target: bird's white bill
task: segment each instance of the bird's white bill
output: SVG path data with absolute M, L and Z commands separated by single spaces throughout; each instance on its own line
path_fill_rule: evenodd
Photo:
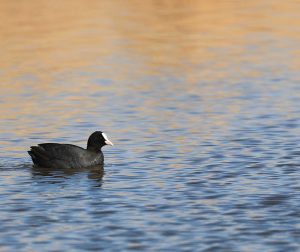
M 106 145 L 110 145 L 113 146 L 113 143 L 109 140 L 107 140 L 105 141 Z
M 105 144 L 108 145 L 114 146 L 113 145 L 113 143 L 109 140 L 108 139 L 107 135 L 104 133 L 102 133 L 102 137 L 103 136 L 105 140 Z

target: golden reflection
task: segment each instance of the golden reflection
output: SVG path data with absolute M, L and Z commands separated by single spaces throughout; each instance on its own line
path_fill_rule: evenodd
M 75 121 L 87 111 L 94 111 L 106 105 L 109 98 L 90 98 L 96 93 L 112 93 L 117 96 L 130 96 L 135 92 L 152 92 L 157 88 L 161 88 L 161 82 L 154 87 L 151 81 L 138 82 L 146 77 L 157 77 L 164 82 L 166 76 L 171 75 L 182 79 L 181 83 L 172 83 L 151 99 L 146 99 L 138 109 L 153 107 L 160 103 L 167 103 L 170 91 L 192 95 L 197 94 L 201 97 L 202 113 L 209 114 L 218 111 L 217 101 L 239 96 L 241 91 L 234 86 L 241 78 L 251 78 L 258 77 L 263 73 L 252 66 L 260 66 L 265 62 L 271 71 L 278 72 L 280 68 L 270 65 L 272 61 L 286 61 L 290 69 L 299 69 L 299 57 L 291 57 L 294 53 L 299 56 L 298 46 L 300 37 L 300 32 L 295 32 L 300 23 L 297 11 L 299 6 L 295 1 L 204 1 L 158 0 L 100 1 L 92 0 L 87 2 L 82 0 L 68 1 L 4 1 L 0 2 L 0 35 L 1 57 L 0 66 L 1 108 L 0 119 L 8 124 L 18 119 L 18 134 L 22 135 L 34 132 L 32 115 L 46 120 L 45 127 L 52 121 L 59 127 L 71 120 Z M 241 104 L 237 102 L 228 102 L 222 106 L 228 118 L 219 113 L 209 118 L 209 125 L 224 126 L 231 121 L 230 115 L 240 113 Z M 174 116 L 174 112 L 163 112 L 156 116 L 161 119 Z M 95 83 L 95 79 L 109 79 L 111 84 Z M 276 52 L 280 49 L 289 47 L 286 54 Z M 188 104 L 183 102 L 182 110 L 189 109 Z M 224 84 L 227 79 L 230 83 L 225 87 Z M 3 125 L 2 130 L 8 130 Z

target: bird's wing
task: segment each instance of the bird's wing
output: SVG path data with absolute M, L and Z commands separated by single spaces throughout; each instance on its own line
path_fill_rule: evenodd
M 68 144 L 48 143 L 44 143 L 37 146 L 32 146 L 29 153 L 32 158 L 34 163 L 40 166 L 48 167 L 52 167 L 71 168 L 83 167 L 85 159 L 83 158 L 86 150 L 80 147 L 73 145 Z

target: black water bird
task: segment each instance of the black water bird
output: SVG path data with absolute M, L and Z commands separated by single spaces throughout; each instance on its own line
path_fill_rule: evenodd
M 102 147 L 106 145 L 113 145 L 113 143 L 108 139 L 106 134 L 100 131 L 96 131 L 90 135 L 88 140 L 86 149 L 75 145 L 70 144 L 48 143 L 43 143 L 36 146 L 31 146 L 31 150 L 28 152 L 31 157 L 33 162 L 35 166 L 47 168 L 60 168 L 64 169 L 69 168 L 84 168 L 96 166 L 103 165 L 104 160 L 104 156 L 101 150 Z

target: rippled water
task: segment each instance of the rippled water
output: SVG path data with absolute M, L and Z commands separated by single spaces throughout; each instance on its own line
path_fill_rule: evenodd
M 300 4 L 295 1 L 198 1 L 38 1 L 0 1 L 0 44 L 1 48 L 0 75 L 0 245 L 1 251 L 122 251 L 130 250 L 147 251 L 296 251 L 300 249 L 300 192 L 299 177 L 300 153 L 300 49 L 300 17 L 298 12 Z M 105 160 L 105 171 L 57 171 L 33 169 L 26 151 L 30 145 L 45 142 L 64 142 L 85 146 L 87 138 L 94 130 L 104 130 L 116 146 L 104 148 Z

